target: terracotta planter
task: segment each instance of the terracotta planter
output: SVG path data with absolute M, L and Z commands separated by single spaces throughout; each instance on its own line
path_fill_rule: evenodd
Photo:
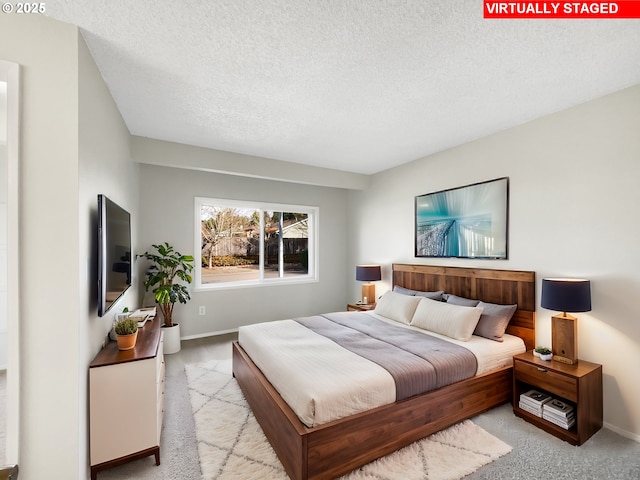
M 117 335 L 117 342 L 119 350 L 129 350 L 134 348 L 136 344 L 138 331 L 135 332 L 135 333 L 127 335 Z

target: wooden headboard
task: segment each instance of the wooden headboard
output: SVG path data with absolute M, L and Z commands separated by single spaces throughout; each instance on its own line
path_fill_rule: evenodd
M 436 291 L 441 290 L 447 293 L 497 304 L 517 304 L 518 307 L 507 329 L 507 333 L 520 337 L 524 340 L 527 350 L 535 349 L 535 272 L 531 271 L 499 270 L 476 268 L 419 265 L 413 264 L 393 264 L 393 284 L 410 289 L 424 291 Z

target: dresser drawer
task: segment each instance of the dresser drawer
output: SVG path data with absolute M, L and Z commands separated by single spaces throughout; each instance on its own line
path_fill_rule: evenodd
M 164 364 L 164 357 L 163 350 L 164 352 L 164 347 L 163 338 L 164 334 L 161 330 L 160 335 L 160 342 L 159 340 L 156 356 L 156 367 L 157 371 L 159 371 L 161 367 L 162 364 Z
M 549 370 L 543 367 L 516 360 L 514 363 L 514 374 L 516 379 L 534 385 L 539 388 L 559 396 L 565 399 L 573 402 L 577 402 L 577 379 L 566 375 Z
M 156 384 L 157 384 L 157 393 L 156 398 L 159 398 L 164 395 L 165 387 L 165 368 L 164 364 L 162 364 L 161 369 L 158 376 Z

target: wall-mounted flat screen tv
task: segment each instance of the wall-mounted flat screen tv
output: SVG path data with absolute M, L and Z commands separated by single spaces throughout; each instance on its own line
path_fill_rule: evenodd
M 130 214 L 101 193 L 98 197 L 98 315 L 103 317 L 131 285 L 131 229 Z

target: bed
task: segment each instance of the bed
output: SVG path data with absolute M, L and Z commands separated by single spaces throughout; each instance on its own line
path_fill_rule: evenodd
M 294 480 L 336 478 L 379 457 L 383 456 L 426 436 L 510 400 L 512 388 L 512 367 L 508 366 L 487 372 L 431 391 L 312 427 L 306 426 L 238 343 L 233 344 L 233 372 L 253 412 L 289 476 Z M 527 350 L 533 348 L 535 340 L 535 272 L 418 265 L 393 264 L 393 285 L 419 291 L 444 291 L 450 294 L 498 304 L 518 304 L 517 309 L 507 329 L 507 333 L 521 338 Z

